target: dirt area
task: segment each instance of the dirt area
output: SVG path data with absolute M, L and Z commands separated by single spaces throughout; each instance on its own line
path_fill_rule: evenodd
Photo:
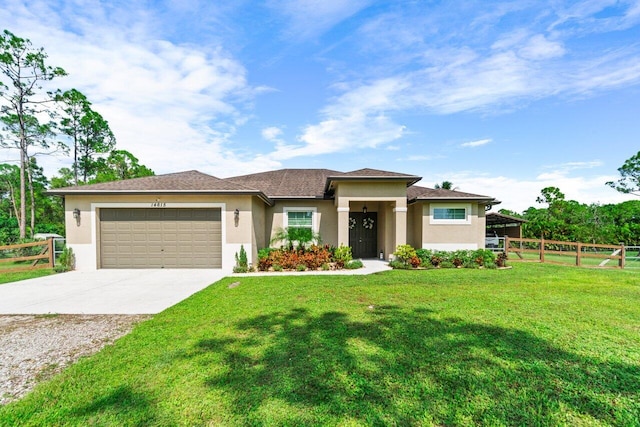
M 38 382 L 48 379 L 83 356 L 87 356 L 95 353 L 105 346 L 112 343 L 118 338 L 130 332 L 135 324 L 152 316 L 148 315 L 57 315 L 0 315 L 0 405 L 19 399 L 32 389 Z

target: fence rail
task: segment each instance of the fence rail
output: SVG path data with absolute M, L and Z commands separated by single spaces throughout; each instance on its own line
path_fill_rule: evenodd
M 523 261 L 534 261 L 567 264 L 567 259 L 574 258 L 576 266 L 584 266 L 582 265 L 605 267 L 609 261 L 617 260 L 617 267 L 621 268 L 625 268 L 625 249 L 624 245 L 608 245 L 538 239 L 517 238 L 505 237 L 505 251 L 507 255 L 514 254 Z M 593 263 L 597 260 L 601 260 L 601 263 Z M 535 254 L 535 258 L 530 256 Z
M 0 254 L 7 255 L 0 258 L 0 264 L 12 263 L 24 261 L 34 261 L 30 265 L 15 267 L 9 267 L 5 268 L 0 265 L 0 272 L 5 273 L 18 272 L 44 268 L 53 268 L 55 256 L 54 241 L 52 237 L 44 241 L 0 246 Z M 37 247 L 42 247 L 39 253 L 31 254 L 30 251 L 37 251 Z M 41 260 L 46 260 L 46 263 L 40 263 Z

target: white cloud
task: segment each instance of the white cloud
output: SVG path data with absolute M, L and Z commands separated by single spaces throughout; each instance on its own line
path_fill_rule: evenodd
M 274 142 L 275 141 L 280 141 L 280 137 L 283 133 L 283 131 L 279 128 L 274 126 L 272 127 L 268 127 L 263 129 L 261 133 L 263 138 L 268 141 Z
M 453 182 L 461 191 L 491 196 L 503 202 L 494 207 L 494 211 L 505 208 L 520 213 L 530 207 L 542 207 L 535 202 L 543 188 L 552 186 L 558 188 L 564 193 L 567 200 L 575 200 L 584 204 L 598 203 L 603 204 L 620 202 L 633 199 L 632 196 L 621 194 L 603 184 L 617 177 L 612 175 L 578 176 L 565 173 L 555 173 L 541 174 L 534 179 L 519 179 L 515 177 L 474 171 L 465 171 L 448 174 L 444 176 L 431 176 L 425 177 L 424 182 L 440 182 L 445 179 Z
M 244 106 L 263 89 L 251 87 L 246 80 L 246 68 L 220 45 L 181 45 L 158 39 L 147 30 L 154 25 L 154 16 L 131 7 L 122 21 L 116 20 L 122 10 L 108 8 L 98 3 L 75 9 L 68 5 L 58 11 L 46 3 L 36 3 L 27 9 L 17 2 L 0 12 L 0 21 L 14 22 L 12 32 L 32 40 L 35 47 L 44 46 L 49 56 L 49 63 L 66 69 L 70 76 L 55 82 L 59 87 L 72 86 L 85 93 L 95 109 L 107 119 L 117 139 L 118 148 L 131 151 L 141 162 L 159 173 L 195 169 L 221 176 L 279 166 L 277 162 L 247 158 L 229 148 L 237 127 L 246 122 L 250 114 Z M 60 166 L 68 166 L 72 160 L 66 158 L 41 158 L 47 175 L 52 176 Z
M 493 140 L 491 139 L 484 139 L 480 140 L 477 140 L 464 143 L 461 144 L 461 147 L 476 147 L 485 145 L 491 142 Z
M 270 7 L 286 17 L 288 21 L 288 25 L 286 31 L 286 36 L 292 38 L 290 41 L 303 40 L 316 37 L 327 31 L 340 22 L 350 17 L 368 6 L 372 0 L 353 0 L 349 1 L 335 0 L 272 0 L 267 3 Z

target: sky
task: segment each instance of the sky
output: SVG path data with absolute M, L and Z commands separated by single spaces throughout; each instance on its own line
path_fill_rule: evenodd
M 640 0 L 429 1 L 319 0 L 210 1 L 204 0 L 143 1 L 53 0 L 0 0 L 0 26 L 46 50 L 49 65 L 63 67 L 69 76 L 52 81 L 56 88 L 81 90 L 112 127 L 119 148 L 130 151 L 157 174 L 195 169 L 221 178 L 283 168 L 322 168 L 344 171 L 371 168 L 418 175 L 424 178 L 418 185 L 429 187 L 448 179 L 461 191 L 497 197 L 503 203 L 495 207 L 520 212 L 535 204 L 542 188 L 555 185 L 570 199 L 585 203 L 616 203 L 635 198 L 605 186 L 605 182 L 620 178 L 617 169 L 640 149 Z M 46 156 L 39 159 L 49 177 L 72 162 L 68 156 Z M 11 161 L 13 153 L 1 150 L 0 162 Z

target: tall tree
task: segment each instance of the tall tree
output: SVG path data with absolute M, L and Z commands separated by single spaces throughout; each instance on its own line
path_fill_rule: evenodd
M 458 187 L 454 187 L 454 184 L 450 181 L 445 181 L 447 180 L 443 181 L 441 182 L 443 183 L 436 183 L 434 187 L 435 189 L 439 189 L 450 190 L 454 191 L 458 189 Z
M 640 196 L 640 150 L 637 154 L 626 160 L 624 164 L 618 169 L 621 177 L 618 181 L 610 181 L 605 184 L 620 192 Z
M 78 185 L 80 175 L 84 184 L 96 173 L 100 162 L 93 156 L 109 152 L 115 147 L 115 138 L 106 120 L 98 113 L 91 108 L 91 104 L 83 94 L 74 88 L 63 93 L 58 93 L 55 98 L 62 106 L 64 116 L 61 121 L 61 131 L 71 139 L 73 154 L 73 162 L 74 184 Z
M 146 166 L 139 164 L 139 160 L 132 154 L 125 150 L 113 150 L 106 159 L 100 159 L 98 170 L 95 178 L 90 183 L 107 182 L 154 175 L 154 172 Z
M 37 146 L 48 147 L 47 139 L 43 138 L 44 134 L 32 131 L 43 126 L 49 126 L 38 124 L 37 118 L 53 112 L 47 101 L 51 100 L 42 87 L 42 83 L 49 81 L 57 77 L 67 75 L 63 68 L 46 66 L 47 55 L 42 48 L 33 48 L 31 42 L 27 39 L 18 37 L 9 31 L 5 29 L 0 36 L 0 94 L 3 103 L 0 108 L 0 114 L 5 125 L 1 141 L 3 146 L 17 148 L 20 154 L 20 184 L 19 188 L 20 208 L 19 229 L 20 238 L 24 238 L 26 234 L 26 202 L 27 170 L 30 165 L 30 147 Z

